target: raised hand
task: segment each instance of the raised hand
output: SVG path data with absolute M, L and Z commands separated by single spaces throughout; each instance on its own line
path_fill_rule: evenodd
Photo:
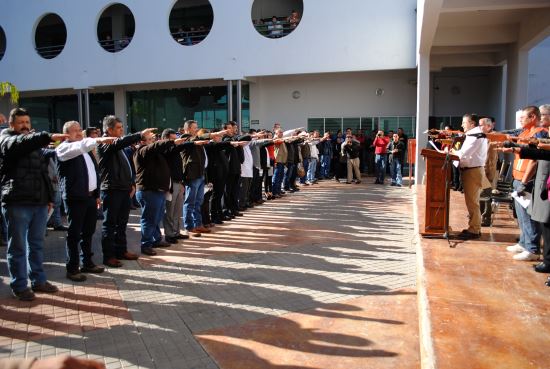
M 211 141 L 207 140 L 196 140 L 198 141 L 194 141 L 192 142 L 196 145 L 202 146 L 209 143 Z
M 97 144 L 111 144 L 115 141 L 116 137 L 99 137 L 95 139 Z
M 143 140 L 144 140 L 152 135 L 154 135 L 154 132 L 158 129 L 156 128 L 147 128 L 141 131 L 141 136 Z
M 63 134 L 55 133 L 51 135 L 51 141 L 63 141 L 69 138 L 69 135 L 67 134 Z
M 188 141 L 188 137 L 184 137 L 186 138 L 178 138 L 174 140 L 174 143 L 177 145 L 179 145 L 183 143 Z

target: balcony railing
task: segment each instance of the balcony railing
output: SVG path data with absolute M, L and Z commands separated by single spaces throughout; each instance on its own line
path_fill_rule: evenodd
M 210 29 L 200 29 L 202 30 L 187 31 L 183 31 L 175 32 L 171 33 L 173 38 L 179 43 L 183 45 L 190 46 L 197 44 L 204 40 L 210 32 Z
M 117 52 L 122 50 L 127 47 L 130 43 L 132 39 L 131 37 L 123 37 L 125 38 L 106 40 L 100 40 L 98 41 L 99 43 L 106 51 L 111 52 Z
M 253 25 L 259 33 L 266 37 L 271 38 L 279 38 L 284 37 L 289 34 L 296 29 L 299 23 L 292 24 L 287 21 L 278 21 L 274 24 L 270 21 L 268 22 L 258 22 Z
M 46 59 L 50 59 L 54 58 L 59 55 L 62 51 L 65 45 L 50 45 L 52 46 L 48 46 L 36 47 L 36 50 L 39 55 Z

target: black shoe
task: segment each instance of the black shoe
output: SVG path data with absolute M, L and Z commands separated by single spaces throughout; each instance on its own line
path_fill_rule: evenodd
M 37 284 L 31 287 L 34 292 L 55 293 L 59 291 L 59 289 L 54 285 L 47 281 L 42 284 Z
M 106 268 L 98 266 L 94 264 L 89 264 L 91 265 L 86 265 L 80 268 L 80 272 L 83 273 L 87 273 L 100 274 L 104 272 Z
M 296 191 L 300 191 L 301 190 L 297 187 L 292 187 L 292 190 Z
M 535 272 L 542 273 L 550 273 L 550 265 L 547 264 L 543 262 L 540 263 L 535 265 L 533 265 L 533 270 L 534 268 Z
M 237 212 L 232 215 L 236 216 L 243 216 L 244 214 L 240 212 Z
M 474 233 L 467 230 L 463 230 L 457 237 L 462 240 L 466 240 L 477 239 L 481 237 L 481 233 Z
M 26 288 L 26 289 L 17 292 L 12 290 L 12 295 L 16 298 L 21 301 L 33 301 L 36 297 L 34 293 L 30 288 Z
M 176 238 L 179 239 L 183 239 L 181 240 L 188 239 L 189 239 L 189 235 L 181 234 L 181 233 L 177 235 Z
M 157 255 L 157 252 L 151 247 L 146 247 L 141 249 L 141 253 L 146 255 L 153 256 Z
M 70 280 L 76 282 L 82 282 L 86 281 L 87 277 L 83 274 L 78 272 L 73 273 L 67 272 L 66 277 Z
M 168 243 L 173 244 L 177 244 L 178 242 L 177 238 L 175 237 L 165 237 L 165 241 Z
M 217 225 L 224 224 L 224 222 L 220 219 L 214 219 L 213 222 L 215 224 L 219 224 Z
M 68 231 L 68 227 L 64 225 L 60 225 L 55 227 L 52 229 L 55 231 Z
M 160 240 L 162 241 L 160 241 L 152 246 L 152 248 L 164 248 L 172 246 L 170 245 L 172 244 L 166 241 Z M 176 242 L 177 244 L 177 241 Z

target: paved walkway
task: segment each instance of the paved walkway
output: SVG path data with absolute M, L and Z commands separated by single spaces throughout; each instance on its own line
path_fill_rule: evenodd
M 416 278 L 412 197 L 410 189 L 376 186 L 372 184 L 348 185 L 325 181 L 315 186 L 305 187 L 300 192 L 247 211 L 245 216 L 215 228 L 213 233 L 185 241 L 162 251 L 155 257 L 144 257 L 97 276 L 93 275 L 82 285 L 64 279 L 64 234 L 51 231 L 46 240 L 46 267 L 49 278 L 61 288 L 61 293 L 52 296 L 42 295 L 32 303 L 19 302 L 9 296 L 4 249 L 1 254 L 0 317 L 0 357 L 47 356 L 63 353 L 104 360 L 108 368 L 253 368 L 304 369 L 376 367 L 381 368 L 419 368 L 419 356 L 415 282 Z M 139 251 L 139 214 L 132 213 L 128 231 L 132 251 Z M 98 233 L 93 241 L 97 260 L 101 260 Z

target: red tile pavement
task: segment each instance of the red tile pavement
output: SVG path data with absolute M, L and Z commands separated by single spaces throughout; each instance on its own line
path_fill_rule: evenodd
M 37 299 L 32 302 L 23 302 L 7 297 L 0 300 L 0 347 L 4 346 L 14 339 L 33 341 L 70 334 L 78 334 L 88 330 L 102 329 L 131 323 L 131 316 L 113 281 L 75 286 L 63 285 L 57 294 L 37 294 Z

